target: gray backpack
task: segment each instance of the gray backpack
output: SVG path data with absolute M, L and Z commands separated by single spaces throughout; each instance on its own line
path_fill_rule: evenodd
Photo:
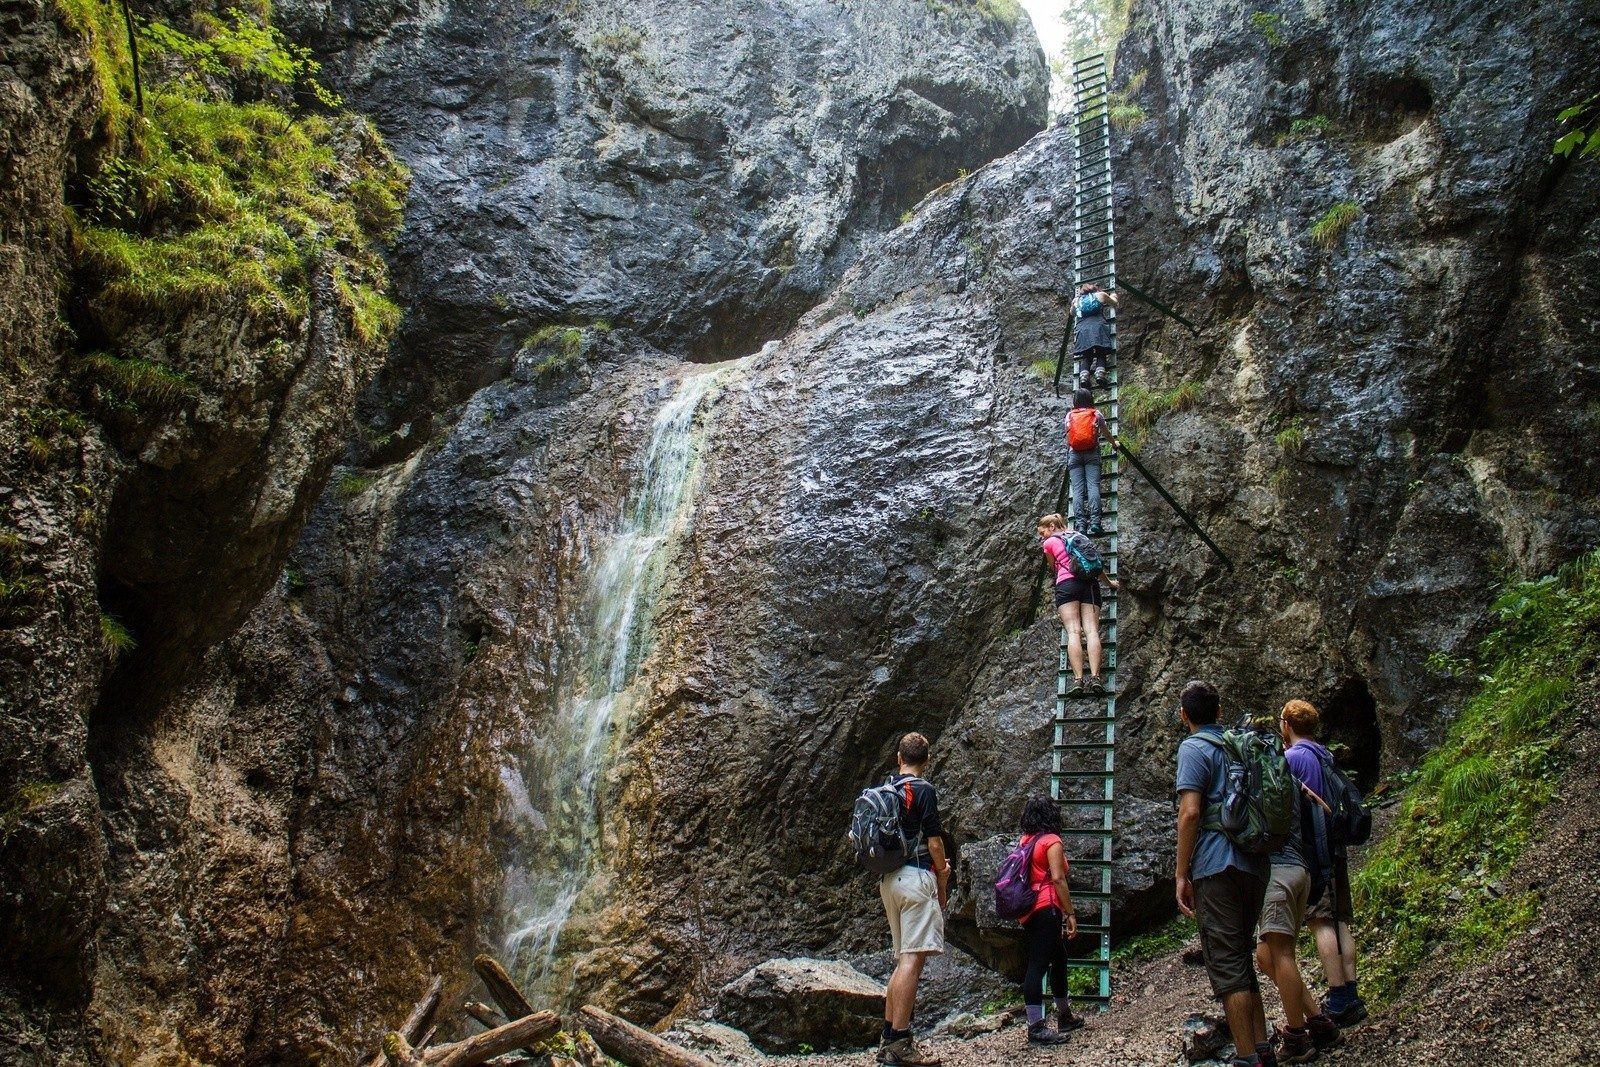
M 891 781 L 864 789 L 856 800 L 848 834 L 858 862 L 868 870 L 881 875 L 895 871 L 916 859 L 922 849 L 922 835 L 906 835 L 902 817 L 903 811 L 910 809 L 910 788 L 923 780 L 913 777 L 898 783 Z

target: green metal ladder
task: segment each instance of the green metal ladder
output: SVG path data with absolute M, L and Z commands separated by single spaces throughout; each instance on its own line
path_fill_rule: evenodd
M 1060 636 L 1052 753 L 1052 794 L 1065 809 L 1064 836 L 1072 874 L 1074 902 L 1096 905 L 1098 922 L 1085 923 L 1080 909 L 1079 939 L 1092 937 L 1097 947 L 1093 955 L 1069 959 L 1069 971 L 1092 969 L 1097 979 L 1096 992 L 1072 997 L 1101 1011 L 1110 1005 L 1111 896 L 1114 832 L 1118 603 L 1114 591 L 1106 598 L 1101 611 L 1103 635 L 1102 672 L 1112 693 L 1102 697 L 1069 698 L 1066 694 L 1073 683 L 1064 628 Z M 1083 282 L 1096 282 L 1109 291 L 1116 287 L 1107 60 L 1104 53 L 1075 61 L 1072 71 L 1075 177 L 1074 212 L 1074 292 Z M 1108 578 L 1116 578 L 1119 537 L 1117 497 L 1119 458 L 1113 453 L 1101 457 L 1102 521 L 1107 534 L 1100 543 Z M 1107 361 L 1109 390 L 1099 403 L 1115 436 L 1119 421 L 1119 392 L 1115 345 L 1115 311 L 1107 309 L 1114 349 Z M 1094 888 L 1078 888 L 1088 877 Z M 1062 358 L 1072 359 L 1064 344 Z

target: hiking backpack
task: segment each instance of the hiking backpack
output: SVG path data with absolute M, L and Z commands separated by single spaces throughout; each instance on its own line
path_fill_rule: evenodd
M 1091 407 L 1075 408 L 1068 412 L 1066 419 L 1066 432 L 1068 447 L 1075 452 L 1086 452 L 1095 450 L 1098 446 L 1099 440 L 1097 421 L 1099 416 L 1098 409 Z
M 1077 305 L 1078 314 L 1080 318 L 1100 311 L 1103 305 L 1101 300 L 1096 293 L 1085 293 L 1078 298 Z
M 1052 534 L 1060 539 L 1069 556 L 1074 578 L 1093 580 L 1104 570 L 1104 561 L 1094 541 L 1081 533 L 1074 532 L 1070 534 Z
M 1032 911 L 1037 901 L 1038 893 L 1031 880 L 1034 850 L 1038 840 L 1037 834 L 1027 845 L 1019 844 L 1002 860 L 994 886 L 996 915 L 1001 920 L 1017 921 Z
M 1328 835 L 1335 855 L 1343 855 L 1348 847 L 1364 845 L 1371 839 L 1372 816 L 1360 790 L 1335 765 L 1332 759 L 1318 752 L 1317 757 L 1322 769 L 1325 801 L 1331 810 L 1326 816 Z
M 1289 838 L 1299 814 L 1300 787 L 1285 759 L 1280 738 L 1268 731 L 1242 728 L 1226 730 L 1219 736 L 1202 732 L 1193 735 L 1222 750 L 1225 758 L 1224 792 L 1220 804 L 1208 805 L 1201 828 L 1220 831 L 1243 853 L 1266 855 L 1279 850 Z
M 899 783 L 887 782 L 864 789 L 855 802 L 848 836 L 855 851 L 857 861 L 868 870 L 880 875 L 893 872 L 915 859 L 921 847 L 921 835 L 907 836 L 902 821 L 902 810 L 911 808 L 911 786 L 922 780 L 914 777 Z

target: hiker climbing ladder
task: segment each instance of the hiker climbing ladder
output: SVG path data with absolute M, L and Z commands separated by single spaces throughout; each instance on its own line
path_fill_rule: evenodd
M 1113 590 L 1102 607 L 1104 670 L 1110 694 L 1083 698 L 1067 696 L 1074 682 L 1069 663 L 1066 630 L 1060 636 L 1052 760 L 1052 793 L 1065 809 L 1064 831 L 1074 879 L 1072 899 L 1097 905 L 1098 922 L 1085 923 L 1080 910 L 1079 941 L 1092 937 L 1098 948 L 1092 956 L 1069 959 L 1073 969 L 1093 969 L 1097 978 L 1096 993 L 1073 997 L 1104 1010 L 1110 999 L 1110 950 L 1117 671 L 1117 598 Z M 1079 60 L 1073 66 L 1075 184 L 1074 207 L 1074 291 L 1085 282 L 1095 282 L 1108 291 L 1116 289 L 1106 57 L 1102 54 Z M 1118 549 L 1118 458 L 1113 454 L 1102 459 L 1101 483 L 1105 537 L 1100 546 L 1108 578 L 1116 578 Z M 1118 433 L 1119 411 L 1114 309 L 1107 308 L 1113 349 L 1106 359 L 1109 391 L 1100 404 L 1113 435 Z M 1092 877 L 1094 888 L 1080 888 L 1079 875 Z M 1062 356 L 1070 359 L 1064 342 Z

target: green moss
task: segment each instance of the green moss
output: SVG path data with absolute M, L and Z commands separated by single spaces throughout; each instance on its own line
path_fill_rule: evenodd
M 125 21 L 118 5 L 101 0 L 52 0 L 53 5 L 67 28 L 90 42 L 88 51 L 101 104 L 99 128 L 109 138 L 119 138 L 125 133 L 134 114 L 134 94 L 131 57 L 128 50 Z
M 585 332 L 583 328 L 573 326 L 547 325 L 532 332 L 525 338 L 522 346 L 524 350 L 538 352 L 542 357 L 533 365 L 533 373 L 538 376 L 559 372 L 577 364 L 585 351 Z
M 1276 143 L 1280 146 L 1294 141 L 1325 137 L 1334 129 L 1333 120 L 1325 115 L 1318 114 L 1294 119 L 1291 123 L 1288 131 L 1278 137 Z
M 19 784 L 13 789 L 0 812 L 0 823 L 13 824 L 24 815 L 44 804 L 59 791 L 63 783 L 39 781 L 27 781 Z
M 1289 455 L 1299 455 L 1304 449 L 1306 438 L 1302 420 L 1296 415 L 1274 435 L 1274 440 L 1280 450 Z
M 146 76 L 144 117 L 128 117 L 124 82 L 102 100 L 108 126 L 123 130 L 106 161 L 76 184 L 74 242 L 80 265 L 76 305 L 84 310 L 84 324 L 102 347 L 115 349 L 128 331 L 226 301 L 243 300 L 253 316 L 286 325 L 309 313 L 312 266 L 324 259 L 338 264 L 340 288 L 363 344 L 379 344 L 393 331 L 399 316 L 380 294 L 388 280 L 377 248 L 399 225 L 407 177 L 366 124 L 349 116 L 308 113 L 289 102 L 294 92 L 305 92 L 330 108 L 339 100 L 316 83 L 317 66 L 306 51 L 290 44 L 265 20 L 232 9 L 228 23 L 201 13 L 188 34 L 162 22 L 149 23 L 141 29 Z M 75 13 L 70 22 L 88 37 L 97 66 L 118 70 L 127 63 L 119 16 L 111 0 L 58 0 Z
M 1122 388 L 1119 399 L 1119 434 L 1124 443 L 1136 452 L 1141 447 L 1149 429 L 1163 416 L 1172 412 L 1189 410 L 1196 406 L 1203 395 L 1203 386 L 1198 382 L 1189 381 L 1168 390 L 1153 390 L 1134 385 Z
M 1363 214 L 1363 210 L 1357 202 L 1345 201 L 1334 205 L 1311 227 L 1310 235 L 1315 243 L 1324 248 L 1333 248 L 1342 236 Z
M 337 483 L 337 491 L 344 498 L 351 499 L 360 495 L 372 486 L 376 480 L 375 476 L 353 472 L 347 472 L 340 477 Z
M 1275 48 L 1280 46 L 1285 42 L 1281 32 L 1282 16 L 1275 14 L 1256 10 L 1250 17 L 1250 23 L 1266 40 L 1269 46 Z
M 1355 879 L 1359 913 L 1370 917 L 1373 938 L 1362 964 L 1364 984 L 1381 1000 L 1395 997 L 1422 960 L 1439 951 L 1464 964 L 1492 952 L 1532 924 L 1538 915 L 1536 894 L 1505 892 L 1502 882 L 1529 844 L 1537 815 L 1555 795 L 1565 763 L 1562 742 L 1578 710 L 1573 695 L 1580 679 L 1592 675 L 1600 646 L 1600 552 L 1591 552 L 1549 578 L 1515 584 L 1495 603 L 1500 625 L 1478 650 L 1481 684 L 1438 748 L 1427 757 L 1408 788 L 1394 827 Z

